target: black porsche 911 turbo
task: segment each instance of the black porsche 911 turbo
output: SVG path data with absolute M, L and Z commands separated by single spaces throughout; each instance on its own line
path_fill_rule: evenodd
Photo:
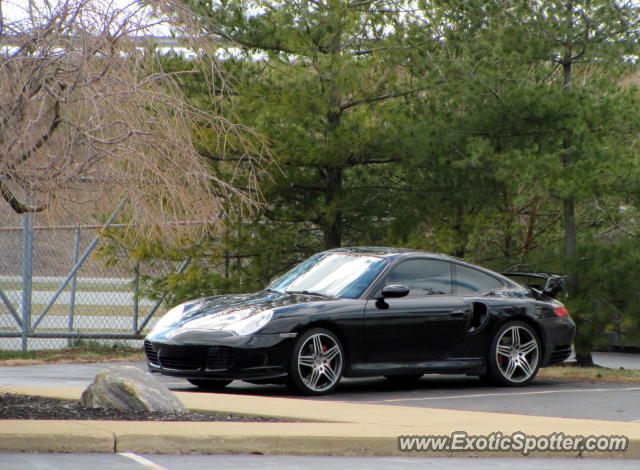
M 553 297 L 564 287 L 564 277 L 532 274 L 532 278 L 542 278 L 542 286 L 529 287 L 516 283 L 508 277 L 451 257 L 407 249 L 373 248 L 342 248 L 316 254 L 277 279 L 265 290 L 253 294 L 215 296 L 183 303 L 171 309 L 157 323 L 145 340 L 144 345 L 150 372 L 185 378 L 194 385 L 212 390 L 223 387 L 235 379 L 258 383 L 285 383 L 296 392 L 309 395 L 328 393 L 335 389 L 342 377 L 386 376 L 392 379 L 411 380 L 428 373 L 448 373 L 476 375 L 506 386 L 526 385 L 533 380 L 539 368 L 564 361 L 570 356 L 575 326 L 566 308 Z

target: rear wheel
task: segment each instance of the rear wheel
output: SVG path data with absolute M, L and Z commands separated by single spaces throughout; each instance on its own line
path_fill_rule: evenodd
M 222 380 L 200 379 L 187 379 L 191 384 L 196 386 L 204 390 L 215 390 L 223 388 L 232 382 L 232 380 Z
M 288 385 L 293 391 L 306 395 L 317 395 L 329 393 L 337 387 L 343 371 L 343 360 L 344 354 L 342 345 L 337 336 L 330 331 L 322 328 L 315 328 L 307 331 L 299 336 L 293 351 L 289 370 Z
M 530 383 L 538 372 L 541 347 L 539 338 L 532 326 L 520 321 L 512 321 L 505 324 L 496 332 L 489 352 L 488 363 L 489 374 L 492 380 L 498 384 L 510 386 L 521 386 Z

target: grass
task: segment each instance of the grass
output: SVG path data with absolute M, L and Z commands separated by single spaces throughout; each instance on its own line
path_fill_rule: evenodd
M 133 291 L 131 282 L 124 279 L 122 283 L 114 284 L 97 284 L 79 281 L 77 281 L 76 288 L 77 292 L 83 291 L 88 292 L 129 292 Z M 62 281 L 56 283 L 40 282 L 33 282 L 32 287 L 32 291 L 49 291 L 56 292 L 62 284 Z M 15 290 L 22 291 L 23 285 L 21 281 L 6 281 L 4 282 L 0 282 L 0 288 L 6 291 L 10 291 Z M 63 291 L 70 292 L 71 290 L 71 281 Z
M 133 305 L 98 305 L 76 304 L 74 310 L 74 316 L 103 316 L 132 317 Z M 51 315 L 56 316 L 69 316 L 70 306 L 63 304 L 54 304 L 47 313 L 47 316 Z M 38 304 L 32 303 L 32 318 L 37 318 L 42 312 L 46 306 L 45 304 Z M 145 318 L 151 310 L 152 307 L 147 305 L 139 305 L 138 311 L 139 318 Z M 154 314 L 159 317 L 167 310 L 162 307 Z M 4 311 L 2 303 L 0 301 L 0 314 L 9 314 Z
M 566 365 L 564 366 L 555 366 L 540 369 L 537 377 L 548 379 L 559 379 L 576 381 L 597 382 L 624 383 L 640 383 L 640 370 L 620 369 L 612 369 L 600 367 L 582 367 Z
M 10 366 L 61 363 L 119 362 L 126 361 L 145 361 L 145 356 L 141 347 L 133 347 L 123 343 L 117 342 L 109 344 L 97 341 L 83 340 L 75 340 L 70 348 L 50 350 L 36 350 L 27 352 L 0 350 L 0 366 Z

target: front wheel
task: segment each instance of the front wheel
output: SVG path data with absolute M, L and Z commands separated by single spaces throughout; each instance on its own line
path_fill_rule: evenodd
M 541 347 L 539 338 L 532 326 L 520 321 L 512 321 L 505 324 L 496 332 L 489 352 L 488 363 L 488 370 L 490 378 L 498 384 L 509 386 L 521 386 L 530 383 L 537 374 L 541 352 Z
M 315 328 L 307 331 L 299 336 L 294 347 L 289 370 L 288 386 L 295 392 L 305 395 L 317 395 L 329 393 L 337 387 L 343 371 L 343 362 L 344 352 L 340 341 L 337 336 L 330 331 L 322 328 Z

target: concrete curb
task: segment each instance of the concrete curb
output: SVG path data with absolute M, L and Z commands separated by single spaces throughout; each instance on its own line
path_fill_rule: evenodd
M 2 420 L 0 424 L 0 452 L 45 452 L 78 453 L 94 452 L 105 453 L 115 452 L 115 441 L 113 433 L 103 430 L 93 428 L 89 422 L 74 421 L 60 422 L 16 420 Z
M 140 422 L 106 421 L 44 421 L 10 420 L 0 421 L 0 451 L 47 452 L 103 452 L 231 454 L 242 453 L 305 455 L 394 455 L 411 456 L 508 457 L 521 456 L 521 452 L 401 452 L 398 447 L 398 436 L 446 436 L 461 430 L 472 436 L 487 436 L 498 431 L 507 436 L 517 431 L 536 436 L 563 433 L 568 436 L 613 435 L 629 437 L 629 446 L 626 452 L 594 452 L 581 454 L 590 457 L 640 459 L 640 423 L 540 417 L 510 414 L 419 408 L 282 398 L 188 392 L 176 392 L 187 408 L 246 415 L 263 415 L 283 418 L 298 422 L 280 423 L 242 422 Z M 22 387 L 2 386 L 0 391 L 72 399 L 79 398 L 83 387 Z M 579 453 L 575 452 L 534 452 L 531 457 L 576 457 Z

